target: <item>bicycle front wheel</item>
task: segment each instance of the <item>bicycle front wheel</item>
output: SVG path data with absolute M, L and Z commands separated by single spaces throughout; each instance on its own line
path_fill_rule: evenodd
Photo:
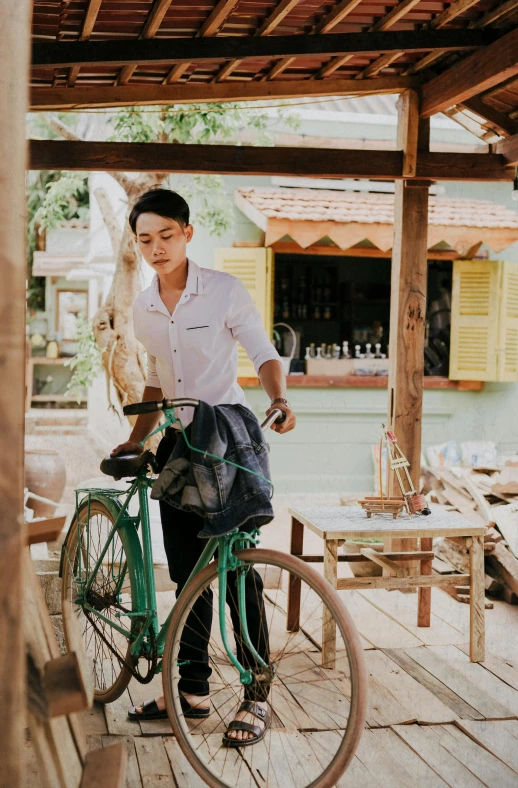
M 366 676 L 360 640 L 351 618 L 335 590 L 317 571 L 296 557 L 270 550 L 249 549 L 235 553 L 247 570 L 246 603 L 248 629 L 253 645 L 267 663 L 267 669 L 259 667 L 244 644 L 239 624 L 233 629 L 232 616 L 236 624 L 236 613 L 233 601 L 236 595 L 235 576 L 228 575 L 226 623 L 229 640 L 242 664 L 261 679 L 249 688 L 245 688 L 223 645 L 218 618 L 218 562 L 211 563 L 186 586 L 176 604 L 167 633 L 163 664 L 164 694 L 170 722 L 179 745 L 193 768 L 208 785 L 219 788 L 236 787 L 331 788 L 348 766 L 360 739 L 364 725 L 366 698 Z M 221 739 L 246 695 L 247 699 L 266 701 L 271 715 L 271 724 L 264 738 L 254 745 L 228 748 Z M 193 693 L 197 676 L 202 678 L 199 695 L 204 694 L 209 673 L 210 715 L 202 719 L 186 719 L 180 697 L 182 690 Z M 289 594 L 300 601 L 287 617 Z M 207 626 L 207 606 L 214 611 L 212 626 Z

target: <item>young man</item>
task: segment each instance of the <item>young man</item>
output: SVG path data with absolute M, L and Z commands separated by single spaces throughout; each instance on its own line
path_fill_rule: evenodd
M 224 272 L 199 267 L 186 257 L 186 246 L 193 236 L 193 228 L 189 221 L 189 206 L 179 194 L 165 189 L 155 189 L 141 196 L 132 209 L 129 220 L 138 248 L 146 262 L 156 273 L 152 284 L 138 296 L 134 306 L 135 335 L 145 347 L 148 355 L 148 375 L 142 399 L 146 401 L 192 396 L 211 405 L 246 404 L 244 393 L 237 381 L 237 345 L 238 339 L 254 365 L 262 385 L 271 402 L 266 414 L 278 407 L 286 413 L 285 422 L 271 426 L 276 432 L 285 433 L 295 428 L 296 419 L 286 399 L 286 382 L 282 364 L 263 327 L 262 320 L 247 290 L 240 280 Z M 197 535 L 203 525 L 203 519 L 194 513 L 181 511 L 161 501 L 160 506 L 165 548 L 171 577 L 181 591 L 205 544 Z M 182 705 L 187 716 L 204 716 L 208 714 L 208 679 L 211 670 L 207 661 L 206 670 L 191 676 L 192 668 L 187 667 L 181 681 Z M 260 738 L 267 721 L 265 702 L 247 703 L 258 712 L 239 710 L 234 721 L 246 723 L 241 730 L 239 724 L 226 733 L 229 740 L 249 741 Z M 141 450 L 139 443 L 158 423 L 158 414 L 139 415 L 128 441 L 113 449 L 112 456 Z M 166 717 L 164 698 L 160 697 L 131 709 L 129 715 L 131 719 Z M 156 452 L 160 467 L 166 463 L 175 445 L 175 431 L 169 430 Z M 193 418 L 193 408 L 182 408 L 179 415 L 185 427 Z M 260 619 L 260 611 L 246 610 L 251 630 Z M 211 609 L 200 613 L 204 617 L 210 631 Z M 197 641 L 192 648 L 204 648 L 207 644 Z M 246 729 L 255 727 L 255 734 Z

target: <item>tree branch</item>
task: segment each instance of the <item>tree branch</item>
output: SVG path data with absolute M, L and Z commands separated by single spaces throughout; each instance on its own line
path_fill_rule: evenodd
M 110 237 L 114 258 L 117 259 L 122 237 L 122 231 L 117 221 L 116 215 L 105 188 L 99 187 L 94 190 L 94 194 L 96 198 L 100 208 L 102 216 Z
M 45 122 L 47 123 L 48 127 L 58 135 L 67 140 L 74 141 L 82 141 L 82 138 L 55 116 L 52 116 L 48 118 L 47 117 Z

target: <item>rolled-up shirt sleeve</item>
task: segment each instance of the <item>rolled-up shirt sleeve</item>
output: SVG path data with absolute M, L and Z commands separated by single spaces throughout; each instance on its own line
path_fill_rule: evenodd
M 148 352 L 147 357 L 147 377 L 145 382 L 145 386 L 147 387 L 162 388 L 161 383 L 158 375 L 156 369 L 156 357 L 151 355 Z
M 227 325 L 235 339 L 239 341 L 253 364 L 257 375 L 260 368 L 266 361 L 277 360 L 282 364 L 280 357 L 264 329 L 262 317 L 253 302 L 251 295 L 243 283 L 236 279 L 231 302 L 231 306 L 227 320 Z

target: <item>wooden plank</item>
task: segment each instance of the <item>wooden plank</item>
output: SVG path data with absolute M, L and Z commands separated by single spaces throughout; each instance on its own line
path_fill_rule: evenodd
M 431 51 L 436 49 L 458 51 L 486 48 L 498 39 L 498 32 L 486 30 L 458 30 L 452 29 L 437 31 L 416 30 L 406 31 L 341 33 L 332 35 L 244 36 L 214 36 L 214 26 L 221 22 L 220 14 L 212 23 L 203 25 L 196 38 L 175 38 L 173 47 L 170 39 L 163 38 L 126 41 L 122 40 L 69 42 L 69 41 L 34 43 L 32 47 L 32 63 L 33 67 L 58 68 L 77 65 L 90 67 L 179 63 L 186 62 L 202 63 L 218 60 L 257 58 L 267 59 L 288 57 L 331 56 L 349 54 L 365 54 L 395 51 Z M 236 4 L 237 0 L 220 0 L 218 6 Z
M 515 29 L 505 35 L 498 41 L 488 46 L 482 51 L 468 57 L 423 85 L 422 93 L 421 116 L 427 117 L 481 93 L 502 82 L 518 74 L 518 29 Z
M 470 657 L 473 662 L 483 661 L 485 653 L 485 591 L 484 568 L 484 546 L 483 537 L 474 535 L 470 549 L 470 646 Z
M 503 155 L 506 161 L 514 166 L 518 166 L 518 133 L 499 142 L 494 145 L 494 152 Z
M 26 524 L 26 544 L 29 545 L 57 540 L 63 529 L 66 520 L 66 516 L 60 517 L 48 518 L 41 520 L 31 521 Z
M 136 736 L 141 736 L 140 724 L 129 720 L 127 715 L 129 708 L 133 705 L 127 689 L 121 696 L 121 697 L 109 704 L 105 704 L 105 713 L 108 730 L 110 734 Z
M 176 740 L 172 737 L 168 737 L 163 740 L 165 749 L 173 772 L 177 788 L 204 788 L 206 784 L 197 774 L 187 760 Z
M 514 715 L 518 715 L 518 692 L 484 667 L 482 663 L 475 663 L 471 661 L 467 653 L 453 645 L 447 646 L 433 646 L 428 648 L 451 665 L 487 694 L 509 709 Z
M 506 540 L 509 549 L 514 557 L 518 559 L 518 508 L 515 504 L 508 506 L 500 506 L 493 509 L 493 518 L 500 532 Z
M 281 80 L 273 82 L 255 82 L 241 81 L 203 84 L 189 83 L 189 86 L 173 84 L 153 85 L 134 85 L 114 87 L 108 86 L 82 86 L 74 88 L 73 97 L 67 88 L 47 87 L 35 87 L 30 90 L 31 109 L 35 111 L 59 107 L 66 108 L 143 105 L 156 105 L 176 103 L 213 102 L 284 98 L 303 96 L 329 96 L 353 94 L 393 93 L 403 89 L 419 87 L 419 79 L 414 77 L 380 77 L 366 83 L 355 80 L 330 79 L 324 82 L 310 81 Z M 176 68 L 180 68 L 186 64 L 179 64 Z
M 518 559 L 500 542 L 495 544 L 493 552 L 488 555 L 488 563 L 492 566 L 502 575 L 507 585 L 518 595 Z
M 374 590 L 362 590 L 357 593 L 391 619 L 406 629 L 426 645 L 439 645 L 462 644 L 466 642 L 466 636 L 452 625 L 432 613 L 430 627 L 423 628 L 416 624 L 416 601 L 414 597 L 381 589 Z
M 415 661 L 464 700 L 486 718 L 491 719 L 509 719 L 515 716 L 512 711 L 494 699 L 452 666 L 427 647 L 413 649 L 405 649 L 406 653 Z
M 404 770 L 410 776 L 412 788 L 423 786 L 427 788 L 444 788 L 448 784 L 420 757 L 390 728 L 371 731 L 366 731 L 363 740 L 368 745 L 374 739 Z
M 400 578 L 394 577 L 363 577 L 339 579 L 337 583 L 338 590 L 363 589 L 369 589 L 382 588 L 395 590 L 424 588 L 435 587 L 443 587 L 455 585 L 469 585 L 470 581 L 470 575 L 466 574 L 458 574 L 456 575 L 444 575 L 440 576 L 436 575 L 419 575 Z
M 518 664 L 513 664 L 509 659 L 505 659 L 491 654 L 486 654 L 484 661 L 480 663 L 484 668 L 492 673 L 511 687 L 518 690 Z M 464 653 L 469 655 L 469 644 L 457 645 L 457 648 L 461 649 Z
M 458 107 L 467 109 L 484 119 L 486 128 L 490 129 L 503 136 L 510 135 L 518 133 L 518 123 L 502 112 L 498 111 L 478 97 L 474 96 L 468 100 L 461 103 Z
M 446 725 L 442 726 L 435 726 L 432 730 L 443 748 L 461 763 L 487 786 L 497 785 L 503 788 L 515 788 L 518 776 L 513 770 L 491 753 L 476 743 L 454 725 Z
M 105 788 L 125 788 L 126 784 L 127 753 L 125 745 L 121 743 L 101 749 L 90 751 L 87 755 L 81 784 L 81 788 L 97 788 L 101 785 Z
M 483 719 L 483 715 L 427 670 L 422 667 L 410 656 L 415 649 L 407 653 L 402 649 L 384 649 L 384 653 L 388 656 L 436 697 L 458 717 L 464 719 Z
M 418 590 L 418 608 L 417 623 L 419 627 L 429 628 L 431 624 L 431 588 L 427 589 L 421 587 Z M 420 565 L 420 570 L 419 574 L 424 575 L 432 575 L 432 570 L 433 556 L 432 558 L 421 560 Z M 420 546 L 422 550 L 432 550 L 433 546 L 433 540 L 429 538 L 420 540 Z
M 397 622 L 390 619 L 383 613 L 371 605 L 358 593 L 349 591 L 341 596 L 360 634 L 378 648 L 416 647 L 422 644 L 422 640 L 407 630 Z
M 328 33 L 348 15 L 352 12 L 361 1 L 362 0 L 339 0 L 332 10 L 317 23 L 313 29 L 313 33 Z
M 104 712 L 104 706 L 95 702 L 92 707 L 78 714 L 78 720 L 85 734 L 85 735 L 100 736 L 108 734 L 108 730 Z
M 288 592 L 287 627 L 288 631 L 295 631 L 299 630 L 301 585 L 301 580 L 296 578 L 291 573 L 289 579 Z M 303 552 L 304 530 L 304 525 L 292 516 L 291 521 L 290 554 L 297 556 L 301 556 Z
M 372 561 L 385 569 L 388 576 L 395 577 L 399 577 L 399 578 L 408 576 L 408 569 L 400 567 L 393 561 L 385 556 L 384 554 L 378 552 L 372 548 L 360 548 L 360 555 Z
M 133 736 L 102 735 L 101 739 L 103 747 L 108 747 L 114 744 L 121 744 L 126 748 L 127 756 L 126 781 L 126 788 L 142 788 L 142 783 L 135 748 Z M 99 787 L 104 788 L 104 786 Z
M 24 263 L 26 227 L 26 202 L 22 171 L 26 165 L 27 151 L 24 132 L 27 97 L 26 89 L 29 67 L 29 44 L 32 3 L 22 0 L 14 5 L 10 0 L 1 0 L 2 42 L 0 49 L 0 105 L 2 109 L 0 121 L 0 180 L 4 186 L 0 194 L 0 208 L 2 215 L 0 267 L 3 281 L 10 284 L 0 293 L 2 364 L 2 377 L 0 385 L 0 448 L 7 465 L 1 487 L 0 540 L 2 547 L 0 555 L 0 639 L 5 644 L 0 679 L 0 702 L 6 722 L 2 738 L 2 781 L 7 787 L 21 785 L 23 769 L 24 715 L 26 683 L 23 614 L 23 550 L 25 539 L 23 520 L 24 460 L 25 339 L 23 330 L 26 268 Z
M 141 738 L 135 739 L 135 746 L 143 788 L 154 788 L 158 783 L 165 788 L 177 788 L 169 760 L 161 737 L 149 738 Z
M 395 726 L 391 729 L 426 762 L 449 785 L 458 788 L 482 788 L 485 784 L 476 778 L 467 767 L 462 764 L 442 745 L 431 727 L 420 727 L 416 725 L 408 726 Z
M 456 721 L 457 727 L 478 744 L 497 757 L 518 774 L 518 729 L 516 722 L 498 721 L 479 721 L 460 720 Z
M 372 727 L 414 722 L 425 724 L 432 724 L 452 722 L 458 716 L 432 692 L 404 670 L 383 651 L 374 650 L 365 652 L 365 658 L 369 679 L 367 722 Z M 390 703 L 397 699 L 399 719 L 390 718 Z
M 232 12 L 237 4 L 238 0 L 219 0 L 197 33 L 197 37 L 210 37 L 215 35 L 220 27 Z

